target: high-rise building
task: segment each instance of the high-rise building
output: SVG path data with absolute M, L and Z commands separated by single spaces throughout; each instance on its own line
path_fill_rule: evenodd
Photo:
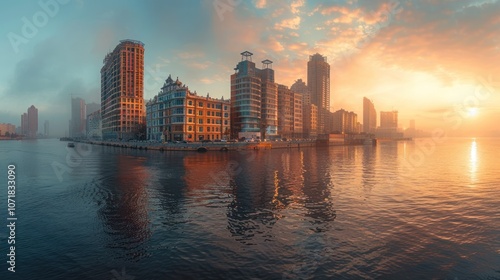
M 256 69 L 256 74 L 260 77 L 261 81 L 261 137 L 265 138 L 268 136 L 274 136 L 278 134 L 278 86 L 275 82 L 274 77 L 274 71 L 272 68 L 272 61 L 267 59 L 262 61 L 262 69 Z
M 45 120 L 44 125 L 44 135 L 45 137 L 49 137 L 49 121 L 47 120 Z
M 262 61 L 263 65 L 263 69 L 258 69 L 253 61 L 251 52 L 246 51 L 241 53 L 242 59 L 234 69 L 235 73 L 231 77 L 231 138 L 257 138 L 277 135 L 278 118 L 277 107 L 277 85 L 274 81 L 274 71 L 271 67 L 272 62 L 269 60 Z
M 358 126 L 357 116 L 354 112 L 350 112 L 343 109 L 341 109 L 333 113 L 332 118 L 332 128 L 334 132 L 342 133 L 343 134 L 348 133 L 350 134 L 359 133 Z
M 87 138 L 96 139 L 101 139 L 102 137 L 102 129 L 101 114 L 100 110 L 97 110 L 87 115 L 86 122 L 86 134 Z
M 100 104 L 98 104 L 94 102 L 86 104 L 86 116 L 99 110 L 100 112 L 100 106 L 101 108 Z
M 35 138 L 37 137 L 38 129 L 38 109 L 33 105 L 28 108 L 27 114 L 28 130 L 28 134 L 27 134 L 29 138 Z
M 307 66 L 307 85 L 310 91 L 310 95 L 311 103 L 317 105 L 318 115 L 317 119 L 318 121 L 318 133 L 321 134 L 329 133 L 330 124 L 328 123 L 330 108 L 330 66 L 327 61 L 326 57 L 316 53 L 310 57 Z
M 294 92 L 294 96 L 293 115 L 293 133 L 292 137 L 295 138 L 304 138 L 303 123 L 303 106 L 302 102 L 303 102 L 302 94 Z
M 293 91 L 286 86 L 278 84 L 278 134 L 283 138 L 302 138 L 303 136 L 302 95 Z
M 311 96 L 309 88 L 306 84 L 302 79 L 298 79 L 291 87 L 290 89 L 295 92 L 301 95 L 302 99 L 302 114 L 303 134 L 302 138 L 315 138 L 317 135 L 317 105 L 311 103 Z
M 146 108 L 147 140 L 182 141 L 190 141 L 213 140 L 228 139 L 230 130 L 230 100 L 212 98 L 208 96 L 200 96 L 195 92 L 191 92 L 186 85 L 182 84 L 178 79 L 174 81 L 169 74 L 159 94 L 151 100 L 147 102 Z
M 295 81 L 295 83 L 289 88 L 293 91 L 297 93 L 301 94 L 302 98 L 302 104 L 305 106 L 311 104 L 311 98 L 308 86 L 306 84 L 302 79 L 299 79 Z
M 28 115 L 27 113 L 23 113 L 21 116 L 21 134 L 25 136 L 29 135 L 28 134 Z
M 375 134 L 377 127 L 377 120 L 376 111 L 374 105 L 372 101 L 365 97 L 363 99 L 363 132 L 371 134 Z
M 380 126 L 377 131 L 377 137 L 384 138 L 401 138 L 403 137 L 403 133 L 398 132 L 398 111 L 388 111 L 386 112 L 380 112 Z
M 145 108 L 143 95 L 144 85 L 144 45 L 142 42 L 133 40 L 122 40 L 115 48 L 112 52 L 108 53 L 103 61 L 104 65 L 101 69 L 101 102 L 102 134 L 104 139 L 133 139 L 142 137 L 145 127 Z
M 385 129 L 391 129 L 395 131 L 397 130 L 398 126 L 398 111 L 381 111 L 380 114 L 380 128 Z
M 81 137 L 85 136 L 86 122 L 86 106 L 85 101 L 81 98 L 71 98 L 71 114 L 70 137 Z

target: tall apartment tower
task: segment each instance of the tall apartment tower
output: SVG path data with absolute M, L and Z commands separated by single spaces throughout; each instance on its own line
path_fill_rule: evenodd
M 44 125 L 44 135 L 45 137 L 49 137 L 50 133 L 49 132 L 49 121 L 47 120 L 45 120 Z
M 267 136 L 276 136 L 278 132 L 278 86 L 275 82 L 274 77 L 274 71 L 272 68 L 272 61 L 267 59 L 262 61 L 262 69 L 257 69 L 256 73 L 260 76 L 261 82 L 261 131 L 261 137 L 264 138 Z
M 235 68 L 235 73 L 231 75 L 231 138 L 238 138 L 242 137 L 251 138 L 273 136 L 277 135 L 278 118 L 277 107 L 277 85 L 274 81 L 274 71 L 271 66 L 272 62 L 269 60 L 262 61 L 263 65 L 263 69 L 258 69 L 253 61 L 251 52 L 246 51 L 241 53 L 242 58 Z
M 36 138 L 38 131 L 38 109 L 33 105 L 28 108 L 27 112 L 27 116 L 28 132 L 27 134 L 29 138 Z
M 23 113 L 21 116 L 21 134 L 25 136 L 29 135 L 28 134 L 28 117 L 27 113 Z
M 317 106 L 318 115 L 317 119 L 318 123 L 318 133 L 321 134 L 329 133 L 330 131 L 329 117 L 330 113 L 330 66 L 327 62 L 327 58 L 317 53 L 310 57 L 307 66 L 307 85 L 310 91 L 310 95 L 311 103 Z
M 85 101 L 81 98 L 71 98 L 71 118 L 70 133 L 70 137 L 81 137 L 85 136 L 86 124 L 86 106 Z
M 363 99 L 363 132 L 368 133 L 374 134 L 376 132 L 377 124 L 377 116 L 376 111 L 374 105 L 372 101 L 365 97 Z
M 102 135 L 103 139 L 133 139 L 138 138 L 145 128 L 145 105 L 143 96 L 144 86 L 144 45 L 142 42 L 133 40 L 122 40 L 113 51 L 107 54 L 103 61 L 104 65 L 101 69 L 101 103 Z

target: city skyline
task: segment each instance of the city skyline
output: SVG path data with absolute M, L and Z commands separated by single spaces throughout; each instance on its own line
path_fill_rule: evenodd
M 255 57 L 272 60 L 276 82 L 290 87 L 298 79 L 307 80 L 307 61 L 314 52 L 326 56 L 331 67 L 330 97 L 331 113 L 342 108 L 362 115 L 362 97 L 366 96 L 375 102 L 377 111 L 399 110 L 399 123 L 405 125 L 415 119 L 419 127 L 430 131 L 434 128 L 458 127 L 448 132 L 465 135 L 480 134 L 495 129 L 494 120 L 500 117 L 499 111 L 495 106 L 499 101 L 498 93 L 487 95 L 484 89 L 493 86 L 497 91 L 499 47 L 495 35 L 500 7 L 499 1 L 470 1 L 455 3 L 408 1 L 346 1 L 334 4 L 326 4 L 319 1 L 288 1 L 276 3 L 261 0 L 248 2 L 206 1 L 177 4 L 154 2 L 139 3 L 134 1 L 95 3 L 83 1 L 54 1 L 41 2 L 57 4 L 48 8 L 36 2 L 23 5 L 8 4 L 3 14 L 6 24 L 0 27 L 5 39 L 0 42 L 0 49 L 6 54 L 0 82 L 0 96 L 10 101 L 0 105 L 0 122 L 19 125 L 19 114 L 33 103 L 39 110 L 40 118 L 51 122 L 51 134 L 62 135 L 67 128 L 71 108 L 68 104 L 72 94 L 89 102 L 98 102 L 100 95 L 100 70 L 103 57 L 125 38 L 140 40 L 146 44 L 144 88 L 145 102 L 157 94 L 169 72 L 174 72 L 190 81 L 190 85 L 201 93 L 230 98 L 230 75 L 242 49 L 254 52 Z M 184 12 L 193 15 L 189 24 L 176 24 Z M 166 18 L 161 14 L 175 8 L 177 12 Z

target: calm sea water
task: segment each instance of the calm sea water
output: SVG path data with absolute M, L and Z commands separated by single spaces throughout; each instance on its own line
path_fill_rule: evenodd
M 334 279 L 500 279 L 500 139 L 490 138 L 451 138 L 442 143 L 426 142 L 382 142 L 377 147 L 367 146 L 290 149 L 241 152 L 167 152 L 132 150 L 98 146 L 78 146 L 74 149 L 66 148 L 66 142 L 51 140 L 0 142 L 2 189 L 0 193 L 2 219 L 6 225 L 7 164 L 15 164 L 17 173 L 16 214 L 16 273 L 7 272 L 7 228 L 1 230 L 1 279 Z

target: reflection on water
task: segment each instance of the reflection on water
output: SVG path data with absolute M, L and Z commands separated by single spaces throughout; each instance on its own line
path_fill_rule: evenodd
M 26 261 L 53 262 L 60 264 L 44 271 L 34 266 L 21 272 L 26 279 L 111 279 L 110 270 L 125 267 L 128 273 L 138 279 L 322 279 L 342 278 L 437 279 L 500 278 L 498 267 L 500 260 L 500 216 L 498 211 L 500 179 L 496 157 L 500 144 L 497 140 L 479 139 L 450 139 L 426 154 L 415 142 L 382 142 L 375 146 L 356 146 L 255 151 L 191 153 L 129 150 L 110 147 L 94 146 L 91 154 L 83 158 L 83 164 L 65 175 L 63 183 L 50 171 L 50 163 L 64 160 L 67 152 L 63 142 L 8 143 L 0 148 L 2 152 L 9 150 L 9 155 L 25 173 L 20 176 L 22 212 L 31 228 L 24 228 L 20 250 L 26 251 Z M 405 169 L 404 159 L 420 151 L 419 165 L 410 170 Z M 29 171 L 30 162 L 36 162 L 39 166 Z M 27 150 L 33 159 L 25 163 L 26 155 Z M 54 235 L 55 242 L 43 238 Z
M 475 139 L 475 137 L 471 143 L 470 152 L 470 158 L 469 163 L 470 167 L 470 171 L 469 171 L 471 179 L 471 183 L 474 184 L 476 181 L 476 176 L 478 160 L 477 151 L 477 144 Z
M 146 189 L 149 175 L 144 165 L 145 158 L 138 158 L 125 155 L 117 155 L 114 160 L 113 168 L 114 172 L 109 172 L 110 166 L 102 166 L 100 170 L 107 172 L 101 175 L 101 179 L 98 183 L 98 187 L 103 195 L 95 196 L 97 205 L 99 205 L 98 214 L 103 221 L 104 227 L 104 231 L 110 236 L 107 240 L 107 247 L 119 249 L 122 251 L 119 256 L 127 259 L 136 260 L 149 254 L 140 244 L 144 244 L 151 234 L 149 226 L 148 209 L 148 194 Z

